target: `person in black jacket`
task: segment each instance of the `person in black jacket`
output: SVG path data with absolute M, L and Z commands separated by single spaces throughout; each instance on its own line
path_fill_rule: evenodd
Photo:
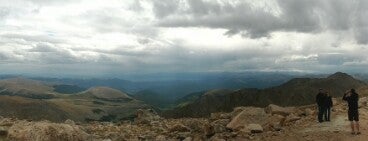
M 325 112 L 325 95 L 323 89 L 319 89 L 319 93 L 316 96 L 316 101 L 318 108 L 318 120 L 320 123 L 323 122 L 323 116 Z
M 325 121 L 330 121 L 331 112 L 331 108 L 333 105 L 332 98 L 329 93 L 330 92 L 326 92 L 325 103 L 325 107 L 326 105 L 325 110 L 326 110 L 325 113 L 324 117 Z
M 343 100 L 347 101 L 348 105 L 348 118 L 351 123 L 352 134 L 361 134 L 359 128 L 359 119 L 358 104 L 359 96 L 355 91 L 355 89 L 351 89 L 350 91 L 345 92 L 344 97 L 343 95 Z M 355 133 L 355 129 L 356 127 L 356 131 Z

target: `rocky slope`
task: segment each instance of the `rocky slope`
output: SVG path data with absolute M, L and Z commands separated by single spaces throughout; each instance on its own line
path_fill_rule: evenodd
M 283 106 L 298 106 L 312 104 L 315 102 L 315 96 L 318 92 L 318 88 L 322 88 L 328 90 L 333 97 L 341 97 L 345 91 L 354 88 L 359 90 L 364 88 L 367 86 L 365 82 L 360 81 L 345 73 L 338 72 L 325 78 L 295 78 L 279 86 L 263 89 L 242 89 L 231 92 L 218 92 L 215 94 L 203 94 L 197 99 L 185 105 L 180 105 L 172 110 L 168 110 L 162 114 L 166 117 L 171 117 L 175 118 L 182 117 L 198 117 L 209 116 L 210 113 L 223 111 L 227 112 L 231 111 L 234 107 L 243 106 L 249 106 L 264 107 L 270 104 L 275 104 Z
M 0 117 L 0 140 L 29 141 L 62 141 L 66 140 L 71 141 L 113 141 L 136 140 L 165 141 L 169 140 L 174 141 L 223 141 L 227 140 L 232 141 L 252 140 L 259 141 L 293 141 L 298 140 L 302 141 L 317 140 L 331 140 L 348 141 L 352 140 L 365 141 L 368 136 L 368 127 L 362 126 L 362 135 L 351 135 L 347 118 L 347 105 L 339 99 L 334 99 L 334 104 L 331 122 L 317 123 L 316 118 L 316 107 L 312 105 L 297 107 L 283 107 L 275 105 L 270 105 L 265 108 L 247 107 L 235 107 L 232 112 L 226 113 L 212 113 L 210 117 L 206 118 L 192 118 L 166 119 L 158 116 L 156 112 L 152 110 L 136 110 L 136 117 L 134 121 L 122 121 L 118 123 L 102 122 L 82 123 L 75 122 L 71 120 L 67 120 L 63 123 L 55 123 L 48 121 L 33 121 L 19 120 L 15 118 L 6 118 Z M 359 106 L 360 104 L 361 125 L 366 125 L 368 122 L 368 113 L 367 98 L 365 97 L 360 99 Z

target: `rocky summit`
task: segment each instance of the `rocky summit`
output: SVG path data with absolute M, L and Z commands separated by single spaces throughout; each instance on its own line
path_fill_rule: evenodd
M 67 120 L 62 123 L 55 123 L 48 121 L 35 121 L 19 120 L 15 118 L 8 118 L 0 117 L 0 135 L 2 140 L 21 141 L 123 141 L 223 141 L 246 141 L 250 140 L 259 141 L 293 141 L 298 140 L 302 141 L 327 140 L 352 141 L 350 140 L 365 141 L 368 136 L 368 127 L 362 126 L 362 135 L 350 135 L 349 121 L 347 121 L 347 107 L 346 103 L 339 99 L 333 99 L 334 103 L 331 122 L 318 123 L 316 119 L 316 109 L 315 105 L 311 105 L 295 107 L 283 107 L 276 105 L 270 105 L 265 108 L 249 107 L 235 107 L 232 112 L 224 113 L 226 112 L 212 113 L 210 117 L 202 118 L 188 118 L 168 119 L 160 117 L 153 109 L 140 109 L 136 111 L 136 115 L 134 121 L 125 120 L 117 123 L 96 121 L 88 123 L 83 123 Z M 361 125 L 368 125 L 368 111 L 367 98 L 364 97 L 360 99 L 360 105 Z

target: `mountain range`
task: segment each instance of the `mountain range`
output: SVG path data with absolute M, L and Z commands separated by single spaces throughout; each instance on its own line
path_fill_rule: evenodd
M 212 113 L 217 112 L 230 112 L 234 107 L 245 106 L 249 106 L 264 107 L 270 104 L 274 104 L 284 106 L 296 106 L 312 104 L 315 102 L 315 96 L 320 88 L 324 89 L 329 92 L 332 97 L 341 97 L 345 91 L 354 88 L 361 92 L 366 89 L 367 85 L 365 82 L 356 79 L 346 73 L 338 72 L 336 73 L 324 78 L 294 78 L 285 83 L 278 86 L 263 89 L 249 88 L 234 90 L 214 90 L 202 93 L 203 94 L 197 95 L 197 99 L 191 99 L 188 101 L 181 101 L 174 109 L 168 110 L 162 114 L 166 117 L 172 117 L 176 118 L 181 117 L 199 117 L 208 116 Z
M 282 106 L 293 106 L 313 104 L 315 96 L 319 88 L 327 89 L 333 97 L 341 97 L 344 91 L 353 88 L 357 88 L 358 92 L 364 95 L 368 94 L 368 88 L 366 83 L 351 76 L 345 73 L 338 72 L 325 77 L 306 77 L 294 78 L 279 84 L 279 85 L 266 88 L 238 88 L 239 86 L 224 88 L 220 87 L 212 89 L 202 89 L 196 92 L 185 94 L 176 95 L 171 97 L 166 94 L 158 93 L 155 91 L 147 89 L 143 89 L 132 94 L 106 85 L 108 81 L 100 82 L 96 82 L 91 88 L 87 85 L 79 85 L 72 83 L 62 83 L 62 81 L 50 80 L 30 79 L 19 77 L 11 77 L 0 80 L 0 110 L 1 116 L 23 118 L 34 120 L 38 120 L 47 119 L 53 121 L 62 121 L 69 119 L 82 122 L 95 121 L 119 121 L 123 119 L 132 119 L 137 109 L 142 109 L 153 108 L 159 111 L 161 115 L 172 118 L 185 117 L 203 117 L 215 112 L 230 112 L 234 107 L 243 106 L 249 106 L 264 107 L 270 104 L 276 104 Z M 117 79 L 113 81 L 131 85 L 131 82 Z M 283 76 L 275 76 L 268 79 L 278 78 L 287 78 Z M 185 86 L 181 86 L 176 92 L 179 93 Z M 95 84 L 101 84 L 101 86 L 95 86 Z M 261 83 L 267 79 L 262 79 Z M 193 91 L 198 88 L 190 89 Z M 116 86 L 123 84 L 114 84 Z M 229 81 L 224 80 L 224 83 Z

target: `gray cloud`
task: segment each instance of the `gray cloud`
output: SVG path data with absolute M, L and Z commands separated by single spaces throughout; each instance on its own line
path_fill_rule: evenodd
M 55 36 L 45 34 L 39 35 L 28 35 L 20 33 L 15 33 L 17 34 L 11 33 L 7 33 L 3 34 L 0 34 L 1 37 L 4 38 L 15 40 L 19 42 L 25 41 L 28 42 L 40 42 L 57 43 L 67 43 L 67 41 L 58 37 L 53 37 Z
M 160 18 L 163 18 L 167 16 L 172 14 L 173 13 L 177 12 L 179 7 L 180 1 L 181 0 L 154 0 L 153 3 L 153 10 L 155 15 Z
M 161 3 L 161 1 L 154 1 L 153 4 L 156 15 L 159 19 L 158 26 L 167 27 L 198 27 L 223 28 L 228 30 L 225 35 L 232 35 L 239 34 L 245 37 L 255 38 L 268 37 L 272 32 L 281 31 L 286 31 L 308 33 L 316 33 L 328 30 L 350 30 L 354 29 L 356 32 L 356 40 L 360 43 L 366 43 L 366 37 L 368 32 L 367 28 L 368 24 L 366 18 L 363 18 L 368 8 L 368 3 L 363 0 L 354 1 L 354 2 L 342 0 L 329 0 L 325 1 L 313 0 L 277 0 L 275 4 L 268 0 L 262 7 L 262 4 L 252 3 L 248 1 L 237 1 L 235 5 L 234 2 L 228 1 L 183 0 L 170 3 Z
M 40 43 L 35 46 L 37 47 L 32 47 L 34 48 L 27 50 L 30 52 L 56 52 L 58 51 L 57 48 L 53 47 L 53 46 L 52 44 Z
M 39 0 L 23 1 L 19 2 L 0 2 L 0 68 L 12 67 L 18 71 L 22 68 L 33 73 L 53 72 L 57 74 L 65 68 L 65 73 L 77 73 L 82 74 L 89 70 L 96 70 L 95 74 L 142 72 L 169 72 L 192 71 L 196 72 L 221 71 L 273 70 L 278 71 L 316 71 L 359 70 L 364 71 L 363 67 L 368 67 L 367 47 L 368 23 L 366 19 L 368 2 L 361 0 L 352 1 L 340 0 L 328 0 L 324 1 L 316 0 L 261 0 L 257 1 L 245 0 L 140 0 L 125 1 L 115 0 L 104 2 L 91 0 L 85 1 L 75 1 Z

